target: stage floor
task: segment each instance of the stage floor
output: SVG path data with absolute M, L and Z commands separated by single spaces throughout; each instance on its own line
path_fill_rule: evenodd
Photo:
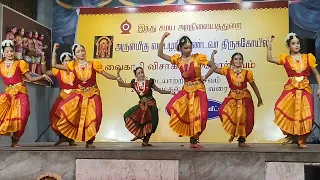
M 191 151 L 200 152 L 248 152 L 271 153 L 282 153 L 280 152 L 289 153 L 297 153 L 302 152 L 306 153 L 315 152 L 320 153 L 320 144 L 308 144 L 308 148 L 304 149 L 298 149 L 296 145 L 292 144 L 282 145 L 278 143 L 276 144 L 263 144 L 259 143 L 257 144 L 253 144 L 247 143 L 251 147 L 245 148 L 241 148 L 237 147 L 237 143 L 200 143 L 206 148 L 202 149 L 190 149 L 188 143 L 152 143 L 153 147 L 142 147 L 140 142 L 97 142 L 93 144 L 97 147 L 95 149 L 89 149 L 85 148 L 85 143 L 76 143 L 79 145 L 74 147 L 70 147 L 66 142 L 58 146 L 53 146 L 54 142 L 41 142 L 37 143 L 25 144 L 22 143 L 20 148 L 14 148 L 10 147 L 10 144 L 0 145 L 0 150 L 3 151 L 182 151 L 193 152 Z
M 39 142 L 41 143 L 24 144 L 19 148 L 11 148 L 9 143 L 0 145 L 0 179 L 16 180 L 15 179 L 35 179 L 40 175 L 46 173 L 53 173 L 61 175 L 63 180 L 79 180 L 96 179 L 103 180 L 107 179 L 112 180 L 128 179 L 127 177 L 119 178 L 120 174 L 122 175 L 139 173 L 151 178 L 135 178 L 138 179 L 158 180 L 155 175 L 171 175 L 176 178 L 165 178 L 163 179 L 182 180 L 230 180 L 234 179 L 241 180 L 277 180 L 284 175 L 291 178 L 281 178 L 284 180 L 298 180 L 303 179 L 304 164 L 320 164 L 320 145 L 314 144 L 309 144 L 307 149 L 298 149 L 297 146 L 292 144 L 283 146 L 280 144 L 248 144 L 252 147 L 246 148 L 241 148 L 237 147 L 237 143 L 200 143 L 206 148 L 202 149 L 190 149 L 188 143 L 151 143 L 155 146 L 149 147 L 142 147 L 140 142 L 95 142 L 96 148 L 92 149 L 85 148 L 85 143 L 80 143 L 75 147 L 69 147 L 67 143 L 57 146 L 53 146 L 54 142 Z

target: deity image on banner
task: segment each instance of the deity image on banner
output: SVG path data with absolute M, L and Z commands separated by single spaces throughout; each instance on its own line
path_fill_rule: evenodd
M 94 45 L 94 59 L 99 59 L 112 58 L 113 52 L 113 36 L 95 36 Z

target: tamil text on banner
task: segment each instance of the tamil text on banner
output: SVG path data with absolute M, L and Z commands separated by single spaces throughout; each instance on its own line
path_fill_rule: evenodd
M 172 55 L 176 53 L 177 40 L 184 35 L 189 36 L 193 42 L 193 53 L 204 53 L 210 58 L 212 50 L 217 49 L 216 60 L 217 66 L 222 67 L 229 64 L 233 52 L 241 52 L 244 56 L 244 67 L 253 71 L 255 80 L 264 101 L 264 106 L 255 109 L 255 124 L 252 134 L 248 137 L 248 142 L 270 142 L 277 141 L 283 137 L 282 133 L 273 123 L 274 115 L 273 111 L 274 105 L 282 90 L 287 78 L 283 68 L 267 62 L 266 57 L 267 37 L 273 34 L 276 38 L 273 48 L 274 56 L 286 51 L 284 38 L 288 32 L 288 3 L 283 1 L 276 2 L 254 2 L 239 4 L 230 3 L 220 4 L 173 6 L 157 6 L 130 8 L 113 8 L 81 9 L 79 16 L 77 42 L 86 46 L 87 60 L 99 60 L 104 66 L 106 71 L 115 75 L 118 68 L 122 68 L 121 77 L 128 83 L 134 78 L 133 67 L 137 63 L 143 66 L 147 77 L 156 79 L 157 86 L 168 90 L 180 90 L 184 83 L 177 68 L 167 62 L 157 57 L 158 44 L 164 32 L 168 31 L 172 34 L 165 41 L 165 53 Z M 128 141 L 133 137 L 124 126 L 123 113 L 138 102 L 138 97 L 132 90 L 118 87 L 115 81 L 108 80 L 99 75 L 98 82 L 103 102 L 103 121 L 97 139 L 101 141 Z M 209 118 L 206 129 L 201 138 L 201 142 L 227 142 L 229 137 L 222 128 L 217 113 L 219 106 L 229 91 L 228 85 L 225 77 L 214 74 L 205 82 L 209 101 Z M 165 107 L 172 96 L 154 93 L 158 104 L 160 120 L 157 131 L 152 137 L 151 141 L 162 142 L 188 141 L 187 137 L 181 138 L 170 129 L 168 124 L 169 118 L 165 111 Z M 255 103 L 257 103 L 257 98 L 250 87 Z M 203 75 L 208 71 L 208 67 L 203 67 Z

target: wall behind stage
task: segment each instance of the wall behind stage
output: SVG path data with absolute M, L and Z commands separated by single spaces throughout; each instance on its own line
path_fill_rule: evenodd
M 273 34 L 276 38 L 273 49 L 274 56 L 286 51 L 283 38 L 288 32 L 288 2 L 255 2 L 249 8 L 233 3 L 204 5 L 143 7 L 139 8 L 117 8 L 81 9 L 78 24 L 78 37 L 77 42 L 84 45 L 87 51 L 87 59 L 98 60 L 105 66 L 105 70 L 112 74 L 116 74 L 116 68 L 123 67 L 122 75 L 123 79 L 128 82 L 133 78 L 132 68 L 135 63 L 143 65 L 147 76 L 155 79 L 158 86 L 165 89 L 181 89 L 182 83 L 181 76 L 177 69 L 157 57 L 158 42 L 166 30 L 171 33 L 165 43 L 165 53 L 172 55 L 176 53 L 175 49 L 178 39 L 183 35 L 188 35 L 193 41 L 193 53 L 202 53 L 210 56 L 212 50 L 217 48 L 216 63 L 221 67 L 228 63 L 232 54 L 237 51 L 243 53 L 245 62 L 245 67 L 252 70 L 264 102 L 264 106 L 256 109 L 256 120 L 253 132 L 247 142 L 262 142 L 277 141 L 283 137 L 282 133 L 273 123 L 273 109 L 275 102 L 279 96 L 287 79 L 283 68 L 266 62 L 266 42 L 265 38 Z M 99 76 L 98 81 L 103 102 L 103 123 L 96 139 L 100 141 L 128 141 L 133 137 L 125 128 L 122 116 L 126 110 L 138 102 L 138 96 L 129 89 L 120 89 L 114 81 L 107 80 Z M 206 84 L 210 106 L 209 111 L 210 115 L 206 130 L 201 137 L 201 142 L 226 142 L 229 138 L 222 128 L 221 123 L 217 115 L 217 109 L 228 92 L 228 85 L 224 77 L 214 74 L 208 80 Z M 159 109 L 160 121 L 157 132 L 152 137 L 152 141 L 164 142 L 179 141 L 187 141 L 189 138 L 180 138 L 168 126 L 169 118 L 164 109 L 171 97 L 170 95 L 160 95 L 155 93 Z M 110 54 L 104 54 L 104 57 L 98 57 L 95 50 L 96 40 L 104 36 L 113 42 Z M 255 105 L 257 100 L 251 88 L 249 88 L 253 94 Z M 202 74 L 206 73 L 208 69 L 204 68 Z

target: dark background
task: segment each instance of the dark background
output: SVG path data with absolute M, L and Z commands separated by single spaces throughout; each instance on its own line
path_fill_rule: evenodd
M 7 6 L 12 8 L 21 13 L 35 20 L 36 20 L 37 14 L 38 0 L 0 0 L 0 3 Z
M 301 43 L 301 51 L 299 52 L 304 53 L 306 54 L 311 53 L 315 56 L 316 56 L 316 50 L 315 43 L 315 39 L 303 38 L 300 43 Z M 310 71 L 311 75 L 309 78 L 310 83 L 313 84 L 317 84 L 316 78 L 315 77 L 313 73 L 311 72 Z M 317 65 L 318 63 L 317 69 L 320 73 L 320 60 L 318 56 L 317 61 Z

